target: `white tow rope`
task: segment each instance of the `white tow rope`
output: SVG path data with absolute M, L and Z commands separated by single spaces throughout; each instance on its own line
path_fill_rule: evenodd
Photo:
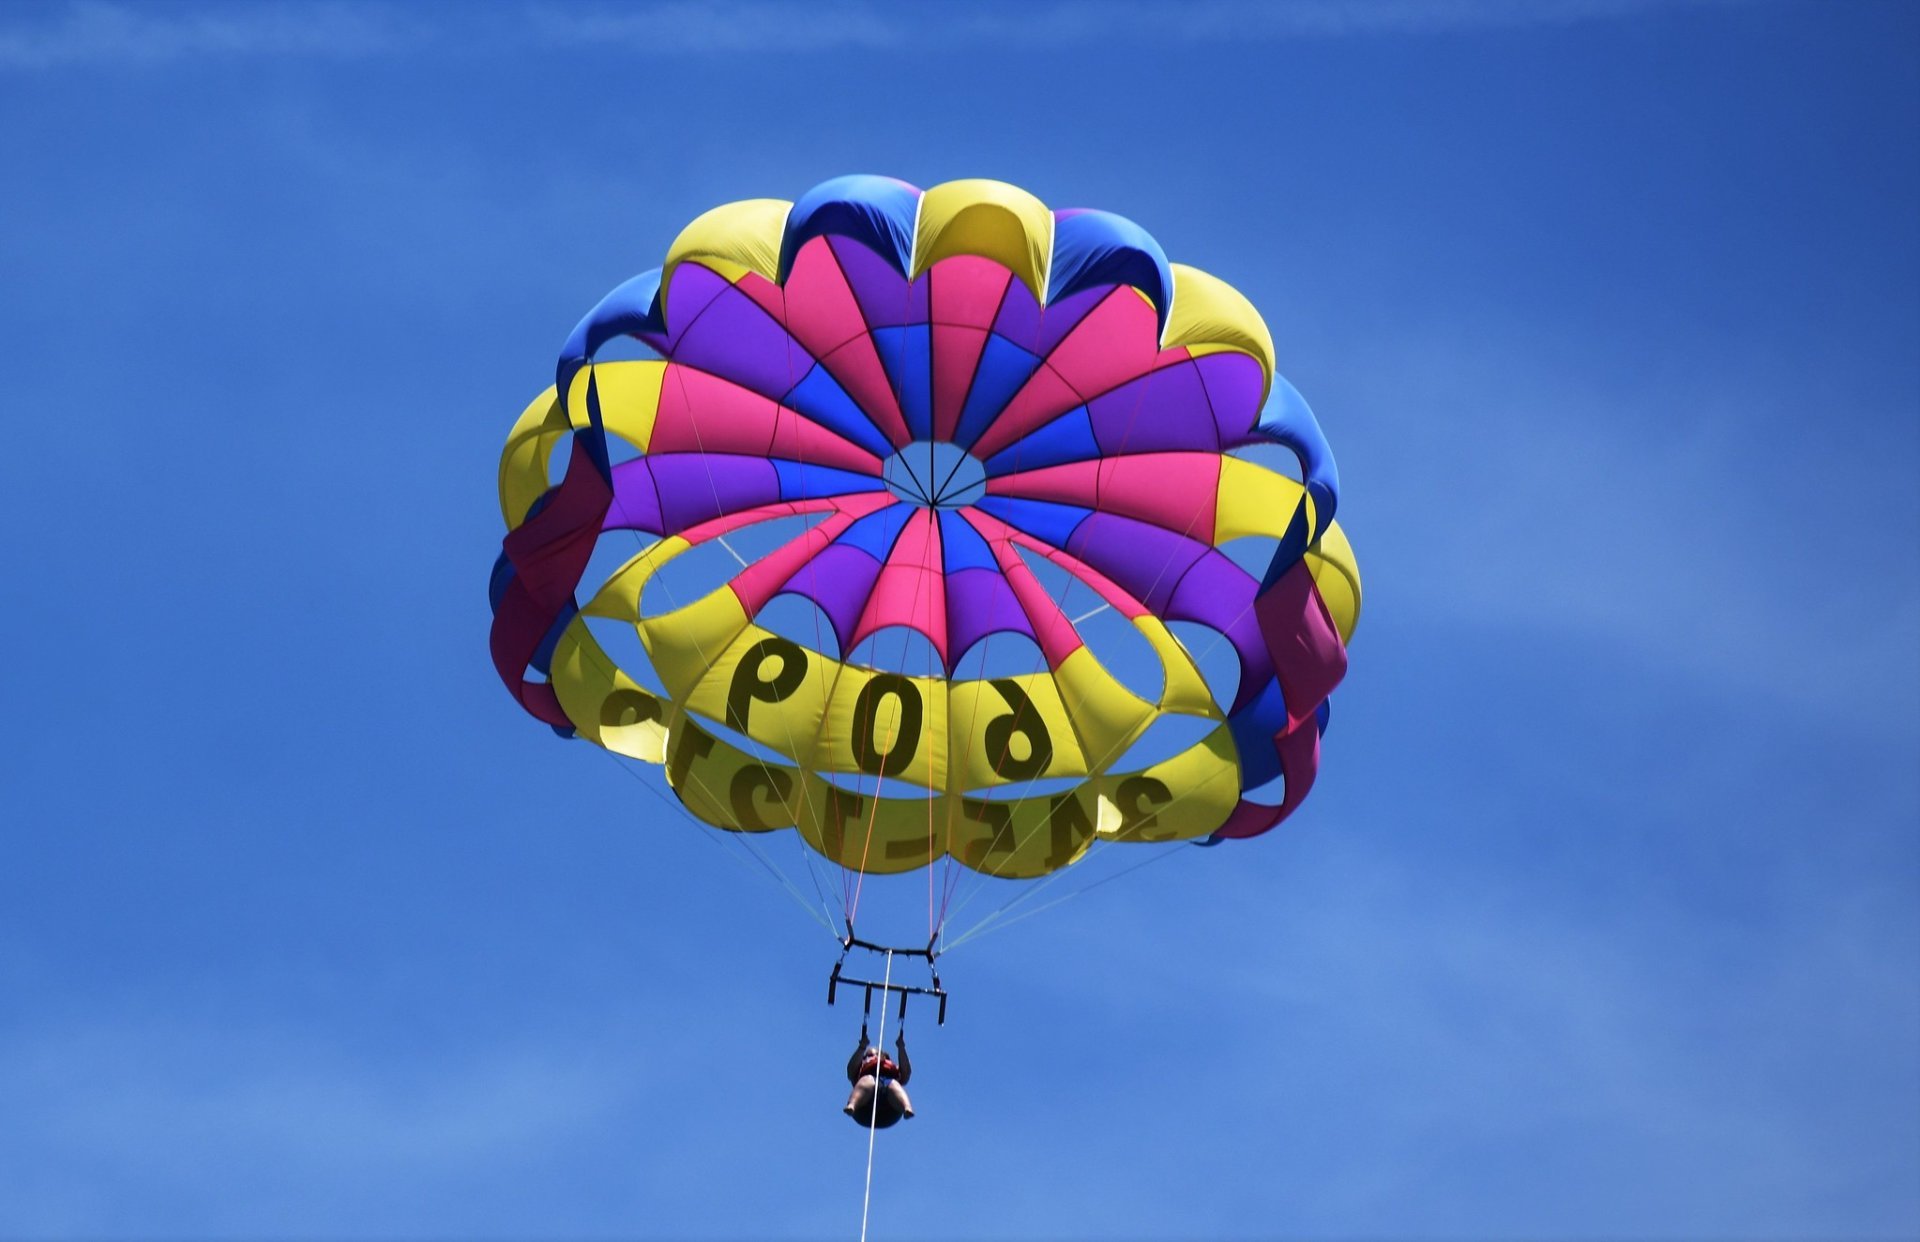
M 884 1058 L 884 1042 L 887 1002 L 890 992 L 890 977 L 893 952 L 889 949 L 886 954 L 885 970 L 880 1018 L 879 1039 L 875 1046 L 875 1053 L 873 1105 L 869 1121 L 869 1141 L 860 1240 L 866 1242 L 871 1193 L 874 1148 L 879 1096 L 883 1085 L 881 1074 Z

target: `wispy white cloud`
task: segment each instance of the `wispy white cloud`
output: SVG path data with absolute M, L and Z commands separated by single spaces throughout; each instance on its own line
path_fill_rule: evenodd
M 420 42 L 419 29 L 398 10 L 385 6 L 338 3 L 266 3 L 244 7 L 144 7 L 107 0 L 80 0 L 32 19 L 10 14 L 0 22 L 0 68 L 43 70 L 92 65 L 151 65 L 203 59 L 270 57 L 354 58 L 391 52 Z
M 1920 724 L 1913 694 L 1920 685 L 1920 565 L 1911 554 L 1913 442 L 1894 395 L 1886 407 L 1852 409 L 1816 445 L 1793 441 L 1795 390 L 1758 372 L 1731 377 L 1715 363 L 1651 377 L 1592 371 L 1547 373 L 1533 358 L 1491 356 L 1465 333 L 1392 344 L 1390 366 L 1350 367 L 1361 409 L 1425 412 L 1420 418 L 1394 417 L 1391 433 L 1370 444 L 1350 432 L 1339 440 L 1367 482 L 1367 507 L 1353 506 L 1362 567 L 1394 587 L 1377 605 L 1480 626 L 1526 630 L 1637 652 L 1653 668 L 1792 706 L 1911 734 Z M 1391 529 L 1403 556 L 1387 570 L 1365 536 Z
M 793 5 L 782 0 L 670 0 L 614 5 L 533 4 L 522 9 L 482 12 L 452 8 L 434 13 L 392 4 L 325 0 L 241 5 L 143 6 L 112 0 L 76 0 L 36 15 L 0 18 L 0 69 L 41 70 L 91 65 L 154 65 L 192 60 L 282 57 L 344 58 L 526 46 L 609 47 L 640 55 L 902 49 L 938 44 L 1054 48 L 1095 42 L 1210 43 L 1401 34 L 1555 25 L 1631 18 L 1658 11 L 1751 2 L 1747 0 L 1202 0 L 1174 6 L 1155 0 L 1056 0 L 1052 3 L 974 5 L 949 10 L 852 0 Z

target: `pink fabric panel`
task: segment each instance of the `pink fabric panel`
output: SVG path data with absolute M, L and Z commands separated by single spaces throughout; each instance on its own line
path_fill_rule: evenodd
M 982 352 L 989 334 L 986 329 L 936 324 L 932 328 L 932 365 L 935 439 L 951 441 Z
M 1216 454 L 1175 452 L 1112 457 L 1098 463 L 1099 476 L 1098 507 L 1103 511 L 1134 518 L 1209 544 L 1213 542 L 1221 461 Z
M 867 332 L 866 322 L 825 237 L 815 238 L 800 249 L 786 283 L 785 310 L 777 313 L 791 334 L 816 358 L 820 358 Z
M 819 360 L 895 447 L 903 447 L 912 440 L 892 387 L 891 381 L 869 335 L 862 334 Z
M 1042 364 L 969 450 L 974 456 L 985 459 L 1055 417 L 1084 403 L 1080 395 L 1047 365 Z
M 957 256 L 939 262 L 932 270 L 930 316 L 932 323 L 989 329 L 994 322 L 1011 276 L 1008 270 L 992 260 L 976 256 Z
M 1311 574 L 1304 562 L 1296 563 L 1274 585 L 1255 598 L 1255 613 L 1288 707 L 1290 728 L 1298 729 L 1303 721 L 1309 721 L 1318 707 L 1343 678 L 1348 663 L 1345 648 L 1312 581 Z
M 1020 497 L 1096 508 L 1101 464 L 1097 461 L 1082 461 L 991 477 L 987 481 L 988 494 Z
M 1026 613 L 1037 643 L 1051 668 L 1056 669 L 1075 651 L 1085 644 L 1066 617 L 1023 561 L 1009 541 L 995 541 L 992 546 L 1004 575 L 1022 609 Z
M 791 410 L 780 408 L 776 415 L 770 456 L 814 464 L 820 464 L 876 476 L 882 473 L 882 462 L 871 453 Z
M 849 649 L 879 630 L 891 626 L 907 626 L 928 637 L 945 665 L 948 659 L 947 611 L 939 529 L 930 510 L 917 510 L 901 532 L 881 570 L 862 616 L 846 644 Z
M 719 516 L 685 529 L 678 535 L 692 545 L 696 545 L 743 527 L 784 517 L 827 511 L 839 512 L 857 518 L 897 502 L 888 492 L 874 492 L 821 498 L 802 501 L 780 501 Z
M 1048 364 L 1086 400 L 1152 370 L 1160 354 L 1157 319 L 1153 308 L 1127 287 L 1117 289 L 1082 320 L 1048 357 Z
M 756 616 L 766 603 L 782 590 L 788 580 L 854 522 L 857 515 L 843 510 L 805 532 L 769 555 L 759 558 L 736 575 L 728 584 L 740 601 L 749 616 Z
M 655 421 L 647 451 L 649 455 L 679 452 L 739 453 L 765 457 L 773 440 L 778 403 L 724 379 L 684 366 L 669 364 L 663 377 Z
M 778 323 L 785 324 L 785 300 L 782 288 L 756 273 L 750 271 L 742 274 L 734 283 L 737 287 L 765 311 Z
M 1147 609 L 1116 583 L 1074 556 L 1033 539 L 976 508 L 966 511 L 967 519 L 993 547 L 999 558 L 1002 544 L 1012 544 L 1032 552 L 1052 562 L 1091 588 L 1106 602 L 1125 617 L 1131 619 L 1146 615 Z

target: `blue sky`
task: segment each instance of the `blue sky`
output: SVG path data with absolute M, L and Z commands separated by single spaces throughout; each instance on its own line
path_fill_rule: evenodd
M 1920 1229 L 1920 16 L 1908 5 L 1623 1 L 974 5 L 949 15 L 870 4 L 142 5 L 103 1 L 0 9 L 0 359 L 15 446 L 0 462 L 10 548 L 0 819 L 0 1238 L 846 1237 L 858 1230 L 866 1136 L 838 1114 L 853 1016 L 820 1003 L 833 944 L 742 859 L 670 816 L 630 772 L 533 724 L 501 692 L 484 653 L 498 445 L 578 316 L 712 204 L 799 192 L 839 172 L 1008 179 L 1055 205 L 1115 209 L 1252 297 L 1336 448 L 1368 598 L 1318 786 L 1302 814 L 1258 842 L 1176 855 L 953 953 L 951 1023 L 915 1031 L 917 1119 L 877 1145 L 875 1238 L 1907 1238 Z

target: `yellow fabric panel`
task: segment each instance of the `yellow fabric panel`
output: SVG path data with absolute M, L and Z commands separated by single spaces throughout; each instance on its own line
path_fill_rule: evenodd
M 1222 715 L 1193 656 L 1163 622 L 1149 614 L 1133 620 L 1134 627 L 1146 638 L 1160 660 L 1166 676 L 1158 704 L 1163 711 L 1218 719 Z
M 1089 758 L 1081 748 L 1079 721 L 1071 718 L 1053 677 L 1044 673 L 1000 678 L 951 682 L 948 744 L 954 760 L 950 788 L 958 792 L 973 791 L 1014 782 L 1085 774 Z M 1001 759 L 1001 770 L 996 770 L 995 759 Z
M 531 506 L 549 487 L 549 462 L 556 445 L 571 431 L 565 411 L 557 400 L 555 387 L 550 386 L 519 415 L 509 434 L 499 465 L 499 489 L 502 512 L 509 529 L 516 528 L 524 519 Z
M 1237 755 L 1228 726 L 1224 724 L 1194 746 L 1136 773 L 1108 775 L 1094 782 L 1095 789 L 1119 809 L 1119 826 L 1101 834 L 1111 840 L 1145 842 L 1190 839 L 1206 836 L 1224 823 L 1239 800 L 1239 773 Z
M 946 833 L 941 818 L 943 807 L 940 797 L 874 797 L 872 778 L 865 778 L 858 791 L 810 773 L 800 773 L 797 824 L 802 837 L 817 852 L 844 867 L 876 874 L 894 874 L 919 869 L 946 854 Z
M 723 587 L 684 607 L 638 623 L 641 640 L 667 693 L 678 702 L 687 703 L 706 676 L 713 660 L 721 655 L 750 624 L 739 598 Z
M 1279 539 L 1286 532 L 1296 511 L 1303 503 L 1307 505 L 1310 523 L 1314 515 L 1314 507 L 1310 496 L 1301 484 L 1258 463 L 1224 455 L 1216 505 L 1214 545 L 1219 546 L 1233 539 L 1253 536 Z
M 948 779 L 948 684 L 943 678 L 906 676 L 835 663 L 837 671 L 828 698 L 825 723 L 813 766 L 821 770 L 853 774 L 881 775 L 884 794 L 911 789 L 944 789 Z
M 763 832 L 793 826 L 802 812 L 799 795 L 800 773 L 783 765 L 762 763 L 682 714 L 674 721 L 669 732 L 665 762 L 667 782 L 689 811 L 707 823 L 730 831 Z
M 1337 521 L 1330 524 L 1317 542 L 1308 548 L 1305 559 L 1321 597 L 1326 604 L 1343 642 L 1350 642 L 1361 610 L 1362 591 L 1357 561 L 1349 542 Z
M 581 736 L 617 753 L 652 763 L 664 763 L 671 718 L 676 714 L 670 704 L 644 689 L 616 668 L 579 616 L 573 619 L 557 642 L 550 668 L 550 681 L 563 709 Z
M 1053 216 L 1042 201 L 1014 185 L 987 179 L 964 179 L 944 183 L 926 191 L 920 202 L 911 275 L 916 276 L 943 258 L 965 254 L 990 258 L 1011 270 L 1039 298 L 1045 298 L 1053 238 Z
M 1035 878 L 1072 864 L 1085 854 L 1103 826 L 1117 822 L 1115 810 L 1087 786 L 1011 803 L 971 798 L 951 798 L 947 850 L 958 861 L 972 869 L 1003 878 Z
M 576 373 L 569 386 L 568 401 L 568 418 L 573 428 L 582 429 L 591 426 L 586 397 L 590 377 L 597 389 L 604 430 L 624 440 L 641 453 L 647 452 L 657 412 L 666 363 L 658 360 L 628 360 L 593 364 Z
M 671 536 L 652 543 L 617 569 L 582 609 L 584 615 L 635 622 L 640 620 L 640 600 L 645 587 L 659 567 L 688 549 L 689 542 L 681 536 Z
M 1262 401 L 1275 371 L 1275 352 L 1270 332 L 1253 304 L 1229 284 L 1197 269 L 1173 263 L 1174 291 L 1163 343 L 1167 348 L 1185 346 L 1198 355 L 1210 351 L 1205 347 L 1223 347 L 1252 355 L 1260 364 L 1264 374 Z
M 737 280 L 744 271 L 753 271 L 771 281 L 776 278 L 781 243 L 791 203 L 785 200 L 753 199 L 722 205 L 699 215 L 681 231 L 669 248 L 662 272 L 661 290 L 669 289 L 674 269 L 683 262 L 694 259 L 730 280 Z
M 798 763 L 830 768 L 835 739 L 825 734 L 822 723 L 841 665 L 756 625 L 746 624 L 729 640 L 697 653 L 701 666 L 698 682 L 683 701 L 688 710 L 728 727 Z M 731 591 L 723 589 L 714 593 L 734 600 Z
M 1148 727 L 1155 715 L 1155 706 L 1142 699 L 1115 678 L 1087 646 L 1083 646 L 1071 653 L 1052 674 L 1068 720 L 1087 756 L 1076 772 L 1098 771 L 1117 756 Z

